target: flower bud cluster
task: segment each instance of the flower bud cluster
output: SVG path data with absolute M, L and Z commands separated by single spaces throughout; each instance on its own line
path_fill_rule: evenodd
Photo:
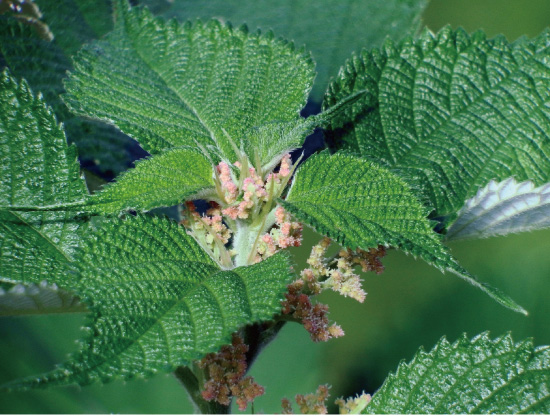
M 224 246 L 229 242 L 232 232 L 223 222 L 223 218 L 219 207 L 216 203 L 211 203 L 212 207 L 202 216 L 197 212 L 194 203 L 190 201 L 186 203 L 187 212 L 183 212 L 184 218 L 181 223 L 191 230 L 200 243 L 212 253 L 216 258 L 220 258 L 227 253 Z
M 339 414 L 358 414 L 362 413 L 363 409 L 367 406 L 371 399 L 371 395 L 364 393 L 356 397 L 352 397 L 344 401 L 341 397 L 335 401 L 335 404 L 339 406 Z
M 199 368 L 206 369 L 206 373 L 209 378 L 205 383 L 203 391 L 201 393 L 203 398 L 208 401 L 215 401 L 226 406 L 230 404 L 232 396 L 236 398 L 236 403 L 241 411 L 246 410 L 248 403 L 252 402 L 255 398 L 264 394 L 264 388 L 256 383 L 251 376 L 244 377 L 247 369 L 246 354 L 249 348 L 239 335 L 233 333 L 232 344 L 223 346 L 218 353 L 212 353 L 205 356 L 198 364 Z
M 222 213 L 233 220 L 250 218 L 252 212 L 262 207 L 263 203 L 267 201 L 275 195 L 278 195 L 282 189 L 287 184 L 292 172 L 292 168 L 290 154 L 286 154 L 283 158 L 280 165 L 279 172 L 269 174 L 265 181 L 261 177 L 254 167 L 243 166 L 242 162 L 235 162 L 235 166 L 240 170 L 240 176 L 239 180 L 234 179 L 232 175 L 231 168 L 225 162 L 221 162 L 217 167 L 218 176 L 220 184 L 221 196 L 225 203 L 230 205 L 223 209 Z
M 290 247 L 297 247 L 301 245 L 302 237 L 302 223 L 292 221 L 289 213 L 279 206 L 275 209 L 276 227 L 272 228 L 269 233 L 265 233 L 261 238 L 257 246 L 257 253 L 254 262 L 255 263 L 259 262 L 266 258 L 271 256 L 282 249 Z
M 295 396 L 295 400 L 298 405 L 301 414 L 327 414 L 328 410 L 325 403 L 329 395 L 329 385 L 322 385 L 317 388 L 315 393 L 304 395 L 298 394 Z M 293 414 L 292 407 L 288 399 L 284 398 L 282 401 L 282 407 L 283 409 L 282 414 Z

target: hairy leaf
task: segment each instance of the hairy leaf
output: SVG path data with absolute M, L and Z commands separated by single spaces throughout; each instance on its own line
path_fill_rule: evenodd
M 309 56 L 302 51 L 296 51 L 291 44 L 274 38 L 272 34 L 252 34 L 243 28 L 236 29 L 213 20 L 207 23 L 198 22 L 179 25 L 174 21 L 166 22 L 152 17 L 147 10 L 134 8 L 129 10 L 126 1 L 117 2 L 118 16 L 114 31 L 102 41 L 98 41 L 84 48 L 76 58 L 74 71 L 66 83 L 68 94 L 64 99 L 76 113 L 111 122 L 138 141 L 149 152 L 156 153 L 184 145 L 194 146 L 197 141 L 207 149 L 218 149 L 222 158 L 231 163 L 238 159 L 234 149 L 247 129 L 273 121 L 287 122 L 298 119 L 300 110 L 305 104 L 313 79 L 313 65 Z
M 54 284 L 51 285 L 44 281 L 37 284 L 23 285 L 18 283 L 7 290 L 0 287 L 0 316 L 7 316 L 37 314 L 56 313 L 85 312 L 86 308 L 73 294 L 59 288 Z
M 320 233 L 334 239 L 344 247 L 367 249 L 382 245 L 396 247 L 421 258 L 443 271 L 448 270 L 484 291 L 503 305 L 516 311 L 526 313 L 523 309 L 508 297 L 495 289 L 479 282 L 458 264 L 441 243 L 438 235 L 433 231 L 430 223 L 426 218 L 427 210 L 422 206 L 404 181 L 386 169 L 359 157 L 343 153 L 338 153 L 331 156 L 325 152 L 307 160 L 297 172 L 292 186 L 285 201 L 280 201 L 282 205 L 299 219 L 312 226 Z
M 117 213 L 123 210 L 133 209 L 140 211 L 144 211 L 159 207 L 166 207 L 181 203 L 186 199 L 197 198 L 201 192 L 214 189 L 213 172 L 213 167 L 210 161 L 200 152 L 191 148 L 175 148 L 165 153 L 137 163 L 135 168 L 124 173 L 113 183 L 107 185 L 103 190 L 92 197 L 91 202 L 96 205 L 96 209 L 104 213 Z
M 457 215 L 457 219 L 451 224 L 445 237 L 446 240 L 452 240 L 472 238 L 480 238 L 545 228 L 550 226 L 550 183 L 537 188 L 531 180 L 519 183 L 513 178 L 509 178 L 501 182 L 491 181 L 483 188 L 478 191 L 475 197 L 467 200 Z
M 464 335 L 452 345 L 443 337 L 431 352 L 426 352 L 421 349 L 409 364 L 401 363 L 395 374 L 391 374 L 363 412 L 369 414 L 513 414 L 522 413 L 533 414 L 550 412 L 550 347 L 542 347 L 534 348 L 532 341 L 528 340 L 515 344 L 509 335 L 492 340 L 484 333 L 470 340 Z
M 66 77 L 66 72 L 72 68 L 70 57 L 77 52 L 83 44 L 103 35 L 112 28 L 111 6 L 109 1 L 82 2 L 73 0 L 37 0 L 42 16 L 41 21 L 46 25 L 55 38 L 51 41 L 44 38 L 36 28 L 20 21 L 9 15 L 0 15 L 0 58 L 17 77 L 26 79 L 34 90 L 43 94 L 47 103 L 52 106 L 59 121 L 64 123 L 69 142 L 77 144 L 83 166 L 98 172 L 109 178 L 127 167 L 134 158 L 144 156 L 144 152 L 129 138 L 111 126 L 77 117 L 70 113 L 59 97 L 63 90 L 62 79 Z
M 416 40 L 408 40 L 397 46 L 389 41 L 381 50 L 365 51 L 349 60 L 326 94 L 324 106 L 328 107 L 351 92 L 364 89 L 369 92 L 333 124 L 329 137 L 335 146 L 350 149 L 366 157 L 381 161 L 407 179 L 414 189 L 418 189 L 426 203 L 434 208 L 433 217 L 453 215 L 482 187 L 492 179 L 500 181 L 512 176 L 520 181 L 531 179 L 538 186 L 550 181 L 550 91 L 547 87 L 550 79 L 550 32 L 545 32 L 533 40 L 522 39 L 510 45 L 503 36 L 488 40 L 481 31 L 470 36 L 461 30 L 454 32 L 447 27 L 436 35 L 426 32 Z
M 115 378 L 145 377 L 160 371 L 171 371 L 177 366 L 186 365 L 207 353 L 215 351 L 222 345 L 230 342 L 231 334 L 243 325 L 269 319 L 280 310 L 284 291 L 292 277 L 288 257 L 280 253 L 256 265 L 228 270 L 221 270 L 184 229 L 168 219 L 155 217 L 130 217 L 125 220 L 113 218 L 104 221 L 101 227 L 86 235 L 85 246 L 78 256 L 76 264 L 80 277 L 77 292 L 89 306 L 93 319 L 89 326 L 89 337 L 84 343 L 82 351 L 61 367 L 47 374 L 14 382 L 4 387 L 21 388 L 77 383 L 82 385 L 97 381 L 107 382 Z
M 84 182 L 80 176 L 79 167 L 74 146 L 68 146 L 62 128 L 57 122 L 52 111 L 41 98 L 33 96 L 26 82 L 17 83 L 6 69 L 0 76 L 0 175 L 2 179 L 0 185 L 0 227 L 0 278 L 12 281 L 39 283 L 45 279 L 51 279 L 57 272 L 62 280 L 59 285 L 71 277 L 64 272 L 67 263 L 71 261 L 78 238 L 77 231 L 82 225 L 67 213 L 18 213 L 7 210 L 10 206 L 33 205 L 48 205 L 68 202 L 84 198 L 87 193 Z
M 371 48 L 380 46 L 387 36 L 395 40 L 399 40 L 418 29 L 420 22 L 420 16 L 427 4 L 427 0 L 371 0 L 367 1 L 347 0 L 280 0 L 276 1 L 240 0 L 190 0 L 173 2 L 162 0 L 145 0 L 144 3 L 148 5 L 155 11 L 165 16 L 186 20 L 198 17 L 204 19 L 215 17 L 228 21 L 236 25 L 245 23 L 252 29 L 271 29 L 278 35 L 292 40 L 298 45 L 305 44 L 306 48 L 312 51 L 316 63 L 317 77 L 312 93 L 313 100 L 320 102 L 330 77 L 335 75 L 352 51 L 367 47 Z

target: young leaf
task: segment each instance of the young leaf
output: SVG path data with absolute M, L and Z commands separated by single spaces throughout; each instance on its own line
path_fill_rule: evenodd
M 87 310 L 85 306 L 79 302 L 78 298 L 69 292 L 61 289 L 54 284 L 51 285 L 44 281 L 37 284 L 24 285 L 18 284 L 13 286 L 7 290 L 0 287 L 0 316 L 6 316 L 53 313 L 85 312 Z
M 464 335 L 452 345 L 444 338 L 428 353 L 420 349 L 411 362 L 400 364 L 396 373 L 389 376 L 362 413 L 366 414 L 512 414 L 522 413 L 531 414 L 550 412 L 550 347 L 534 348 L 532 341 L 528 340 L 515 344 L 509 335 L 492 340 L 484 333 L 470 340 Z
M 84 343 L 82 351 L 60 367 L 47 374 L 11 383 L 4 388 L 25 388 L 77 383 L 82 385 L 97 381 L 107 382 L 116 378 L 146 377 L 160 371 L 172 371 L 176 366 L 186 365 L 230 342 L 231 334 L 244 325 L 272 318 L 280 309 L 286 286 L 292 278 L 288 257 L 281 253 L 255 265 L 222 271 L 183 228 L 171 220 L 157 217 L 130 217 L 124 220 L 113 218 L 104 221 L 101 228 L 89 232 L 83 239 L 85 243 L 75 262 L 80 278 L 76 291 L 92 311 L 92 321 L 89 326 L 89 337 Z
M 447 241 L 460 239 L 475 238 L 480 238 L 538 229 L 550 226 L 550 184 L 546 184 L 540 187 L 536 188 L 533 182 L 529 181 L 519 183 L 513 178 L 509 178 L 501 182 L 490 181 L 488 185 L 478 191 L 476 196 L 466 201 L 464 205 L 458 213 L 456 219 L 450 226 L 445 237 Z
M 196 198 L 200 192 L 214 189 L 213 170 L 212 164 L 200 151 L 186 147 L 172 149 L 162 154 L 138 162 L 135 168 L 124 173 L 113 183 L 108 184 L 105 188 L 91 198 L 91 203 L 95 205 L 94 209 L 104 213 L 118 213 L 123 210 L 133 209 L 139 211 L 146 211 L 154 208 L 171 206 L 181 203 L 186 199 Z
M 382 245 L 396 247 L 421 258 L 443 271 L 448 270 L 484 291 L 504 306 L 519 312 L 526 313 L 523 309 L 508 297 L 497 290 L 479 282 L 460 266 L 441 243 L 438 235 L 433 231 L 430 223 L 426 218 L 427 210 L 422 206 L 404 181 L 386 169 L 359 157 L 343 153 L 338 153 L 331 156 L 325 152 L 309 158 L 298 170 L 286 199 L 279 201 L 286 209 L 302 221 L 312 226 L 320 233 L 334 239 L 344 247 L 367 249 Z
M 85 167 L 96 170 L 107 176 L 111 176 L 128 167 L 131 161 L 144 153 L 132 140 L 111 126 L 77 117 L 69 112 L 59 96 L 64 91 L 62 80 L 72 67 L 70 57 L 78 51 L 83 44 L 103 35 L 112 29 L 111 5 L 109 0 L 100 0 L 92 2 L 77 2 L 73 0 L 66 0 L 61 3 L 57 0 L 39 0 L 37 3 L 42 16 L 39 20 L 44 23 L 54 36 L 53 40 L 45 39 L 33 26 L 23 23 L 10 14 L 0 15 L 0 60 L 9 67 L 11 72 L 19 78 L 25 78 L 34 91 L 42 93 L 46 101 L 53 109 L 58 120 L 63 122 L 69 142 L 77 143 L 81 159 Z
M 168 7 L 163 8 L 158 0 L 147 0 L 143 3 L 167 17 L 176 17 L 181 20 L 196 18 L 208 19 L 214 16 L 221 18 L 236 25 L 246 23 L 251 28 L 269 28 L 279 35 L 292 40 L 298 45 L 305 44 L 307 50 L 311 50 L 316 63 L 317 78 L 312 93 L 312 99 L 320 103 L 330 77 L 335 75 L 340 67 L 353 51 L 366 46 L 370 48 L 379 47 L 387 36 L 397 41 L 408 35 L 412 34 L 420 27 L 420 17 L 427 4 L 427 0 L 373 0 L 365 1 L 343 0 L 279 0 L 271 2 L 263 2 L 255 0 L 211 0 L 207 1 L 195 0 L 164 2 Z
M 252 127 L 275 121 L 285 122 L 298 119 L 300 110 L 305 104 L 314 76 L 312 60 L 304 52 L 295 50 L 291 44 L 275 39 L 272 34 L 250 34 L 245 28 L 235 29 L 217 21 L 188 23 L 182 25 L 153 18 L 147 10 L 135 8 L 129 9 L 126 1 L 120 0 L 117 4 L 117 19 L 114 31 L 103 40 L 86 46 L 75 59 L 75 70 L 66 83 L 68 94 L 64 99 L 76 113 L 113 123 L 123 131 L 138 140 L 147 151 L 154 153 L 185 145 L 195 146 L 196 141 L 208 149 L 216 147 L 226 161 L 232 163 L 238 159 L 234 149 L 245 131 Z
M 366 157 L 381 161 L 407 179 L 414 189 L 418 188 L 427 204 L 435 208 L 434 217 L 455 214 L 469 198 L 492 179 L 500 181 L 512 176 L 520 181 L 531 179 L 538 186 L 550 181 L 550 91 L 547 87 L 550 77 L 550 32 L 546 31 L 533 40 L 522 39 L 510 45 L 502 36 L 489 40 L 480 31 L 470 36 L 461 30 L 454 32 L 448 27 L 435 35 L 427 31 L 415 40 L 408 40 L 397 46 L 389 42 L 381 50 L 365 51 L 349 60 L 326 94 L 324 106 L 328 107 L 354 91 L 367 89 L 367 95 L 333 123 L 329 138 L 336 146 L 351 149 Z
M 26 82 L 17 83 L 5 69 L 0 75 L 0 177 L 0 240 L 0 277 L 6 280 L 31 283 L 38 283 L 57 274 L 61 280 L 57 282 L 60 286 L 72 277 L 66 271 L 66 266 L 72 259 L 74 248 L 79 238 L 77 232 L 83 223 L 76 221 L 69 213 L 18 213 L 9 211 L 9 206 L 34 205 L 38 206 L 62 203 L 83 199 L 88 194 L 81 176 L 74 146 L 67 146 L 64 133 L 50 109 L 40 97 L 34 97 Z

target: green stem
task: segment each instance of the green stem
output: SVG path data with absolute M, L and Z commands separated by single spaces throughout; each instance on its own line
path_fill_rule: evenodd
M 230 414 L 230 406 L 221 405 L 215 401 L 205 401 L 201 394 L 201 388 L 197 377 L 189 367 L 185 366 L 181 366 L 176 369 L 174 373 L 176 377 L 183 385 L 188 393 L 197 413 L 206 414 Z

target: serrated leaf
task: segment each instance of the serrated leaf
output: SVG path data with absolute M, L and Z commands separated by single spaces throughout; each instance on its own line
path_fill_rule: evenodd
M 177 148 L 145 160 L 139 161 L 134 168 L 124 173 L 113 183 L 109 184 L 91 198 L 91 203 L 95 205 L 94 209 L 104 213 L 117 213 L 123 210 L 133 209 L 139 211 L 146 211 L 159 207 L 166 207 L 182 203 L 185 199 L 198 198 L 200 193 L 214 189 L 213 170 L 212 162 L 199 151 L 191 148 Z
M 34 97 L 26 82 L 17 83 L 6 69 L 0 76 L 0 177 L 0 205 L 5 209 L 0 211 L 0 277 L 13 281 L 38 283 L 58 273 L 62 279 L 58 284 L 70 278 L 64 269 L 71 260 L 78 237 L 77 232 L 82 224 L 67 213 L 17 213 L 4 210 L 10 206 L 33 205 L 49 205 L 83 199 L 87 194 L 84 182 L 80 176 L 79 167 L 74 146 L 67 146 L 64 132 L 54 117 L 53 112 L 40 97 Z
M 545 228 L 550 226 L 550 183 L 537 188 L 532 181 L 518 182 L 512 177 L 501 182 L 491 181 L 483 188 L 477 191 L 476 196 L 466 201 L 458 213 L 456 219 L 449 227 L 445 237 L 446 241 L 473 238 L 480 238 Z
M 331 156 L 325 152 L 309 158 L 298 170 L 286 199 L 279 202 L 300 220 L 312 226 L 320 233 L 334 239 L 344 247 L 367 249 L 381 245 L 395 247 L 419 257 L 443 271 L 448 270 L 484 291 L 504 306 L 519 312 L 526 313 L 523 309 L 507 296 L 496 289 L 481 283 L 460 266 L 441 243 L 439 236 L 433 231 L 430 223 L 426 218 L 427 210 L 423 207 L 403 180 L 388 170 L 364 159 L 345 153 L 338 153 Z
M 7 316 L 37 314 L 61 313 L 84 312 L 87 310 L 85 306 L 79 302 L 78 298 L 71 293 L 59 288 L 54 284 L 48 284 L 47 281 L 43 281 L 38 284 L 33 284 L 27 285 L 17 284 L 6 290 L 0 287 L 0 316 Z
M 183 228 L 171 220 L 157 217 L 130 217 L 125 220 L 113 218 L 104 221 L 101 227 L 86 235 L 85 246 L 79 254 L 75 264 L 81 279 L 76 291 L 89 306 L 93 319 L 89 326 L 89 337 L 84 343 L 82 351 L 61 367 L 44 375 L 10 383 L 6 388 L 24 388 L 77 383 L 82 385 L 97 381 L 107 382 L 116 378 L 144 377 L 160 371 L 171 371 L 177 366 L 186 365 L 207 353 L 215 351 L 222 345 L 230 342 L 231 334 L 239 328 L 253 322 L 269 319 L 280 310 L 286 286 L 292 278 L 288 257 L 281 253 L 255 265 L 222 271 Z
M 62 83 L 67 71 L 72 69 L 70 58 L 83 44 L 103 35 L 112 28 L 111 6 L 109 0 L 103 0 L 92 2 L 76 2 L 72 0 L 38 0 L 38 5 L 42 14 L 41 20 L 54 35 L 52 42 L 43 38 L 35 28 L 16 19 L 12 16 L 0 15 L 0 58 L 10 69 L 13 74 L 28 81 L 34 91 L 42 93 L 47 103 L 52 106 L 59 121 L 64 123 L 69 142 L 77 144 L 80 156 L 84 166 L 110 178 L 115 174 L 128 167 L 132 160 L 145 154 L 132 140 L 111 126 L 77 117 L 70 113 L 59 97 L 64 90 Z
M 452 345 L 443 337 L 430 353 L 420 350 L 409 364 L 401 363 L 395 374 L 391 374 L 363 412 L 367 414 L 511 414 L 523 413 L 532 414 L 550 412 L 550 347 L 534 348 L 531 339 L 515 344 L 509 335 L 492 340 L 484 333 L 470 340 L 465 335 Z
M 170 148 L 199 143 L 206 149 L 218 148 L 222 158 L 231 163 L 238 159 L 234 149 L 247 129 L 273 121 L 287 122 L 298 119 L 300 110 L 305 104 L 313 79 L 313 64 L 308 55 L 284 41 L 276 39 L 270 34 L 262 35 L 249 33 L 244 29 L 235 29 L 217 21 L 188 23 L 184 25 L 153 18 L 147 10 L 135 8 L 128 10 L 127 2 L 119 0 L 117 8 L 118 16 L 115 30 L 102 41 L 95 42 L 81 50 L 75 61 L 75 70 L 66 83 L 67 94 L 64 99 L 76 113 L 104 120 L 112 123 L 137 140 L 150 153 L 159 153 Z
M 367 47 L 371 48 L 380 46 L 387 36 L 398 41 L 408 34 L 412 34 L 420 27 L 420 17 L 428 2 L 424 0 L 371 0 L 367 1 L 345 0 L 280 0 L 276 1 L 236 0 L 190 0 L 171 2 L 160 0 L 147 0 L 143 3 L 148 5 L 156 12 L 168 17 L 176 17 L 182 21 L 195 18 L 208 19 L 214 17 L 228 21 L 235 25 L 246 24 L 252 29 L 272 29 L 277 35 L 292 40 L 299 46 L 305 44 L 307 50 L 311 50 L 316 63 L 317 78 L 312 93 L 312 99 L 320 103 L 330 77 L 334 76 L 352 51 Z
M 328 107 L 351 92 L 366 88 L 368 94 L 333 124 L 329 139 L 337 146 L 351 149 L 366 157 L 381 161 L 407 179 L 414 189 L 418 189 L 426 203 L 435 208 L 433 216 L 437 217 L 455 214 L 469 198 L 492 179 L 500 181 L 512 176 L 520 181 L 531 179 L 538 186 L 550 181 L 550 91 L 547 87 L 550 77 L 550 32 L 545 32 L 533 40 L 522 39 L 510 45 L 503 36 L 488 40 L 481 31 L 470 36 L 461 30 L 454 32 L 448 27 L 435 35 L 427 31 L 417 39 L 409 40 L 398 46 L 388 42 L 381 50 L 365 51 L 348 62 L 326 94 L 324 106 Z

